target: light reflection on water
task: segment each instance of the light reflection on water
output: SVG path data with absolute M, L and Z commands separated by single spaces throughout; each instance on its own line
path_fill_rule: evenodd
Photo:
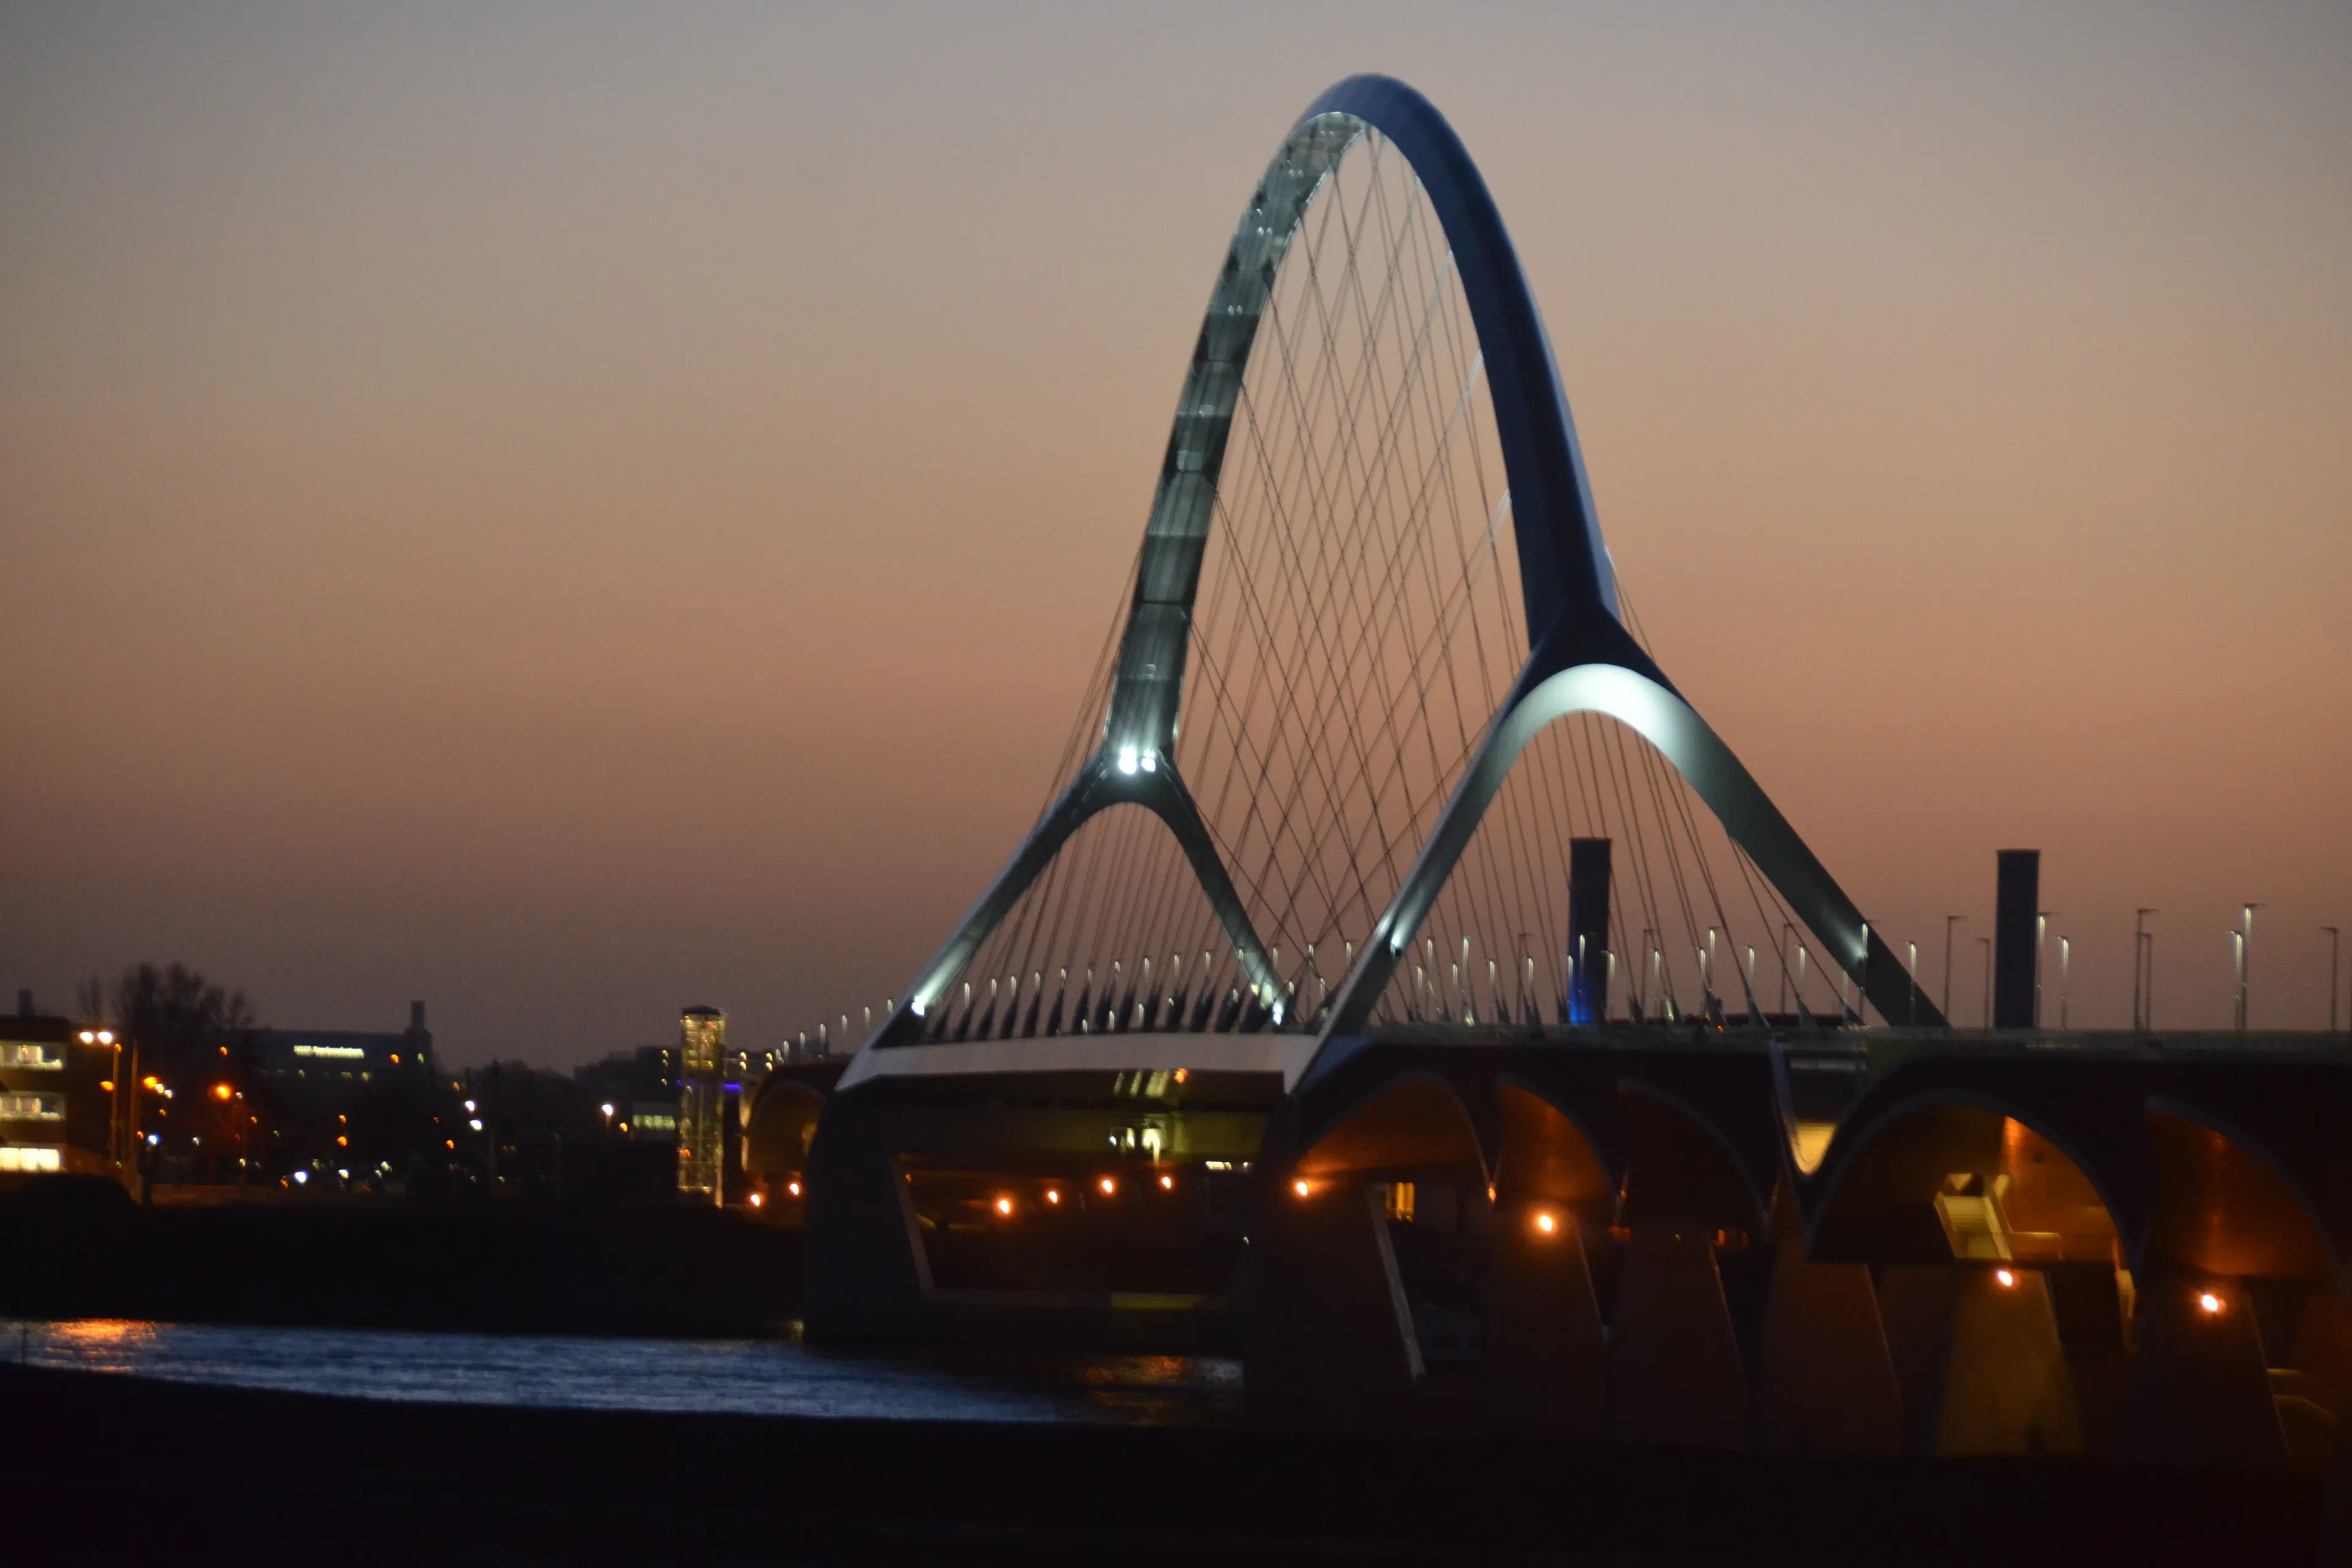
M 833 1352 L 786 1340 L 698 1341 L 580 1338 L 166 1323 L 110 1320 L 0 1321 L 0 1357 L 37 1366 L 343 1396 L 448 1403 L 896 1419 L 1111 1423 L 1129 1425 L 1222 1425 L 1240 1418 L 1240 1363 L 1214 1357 L 938 1353 L 906 1358 Z

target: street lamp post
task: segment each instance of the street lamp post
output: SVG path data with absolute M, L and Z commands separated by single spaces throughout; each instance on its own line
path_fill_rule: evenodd
M 2252 917 L 2256 909 L 2267 906 L 2249 900 L 2242 908 L 2241 927 L 2237 934 L 2238 1004 L 2237 1029 L 2244 1033 L 2250 1026 L 2251 1005 L 2250 976 Z
M 2336 926 L 2322 926 L 2321 930 L 2331 937 L 2331 955 L 2327 1029 L 2330 1034 L 2336 1032 L 2338 1016 L 2337 1006 L 2340 979 L 2340 931 Z
M 2069 938 L 2062 934 L 2059 940 L 2061 957 L 2061 1032 L 2066 1032 L 2069 1027 L 2070 996 L 2070 963 L 2071 946 Z
M 1947 1027 L 1951 1027 L 1951 992 L 1953 952 L 1953 935 L 1956 925 L 1966 920 L 1964 915 L 1949 914 L 1945 917 L 1946 935 L 1944 952 L 1942 1009 Z
M 2147 917 L 2159 911 L 2153 908 L 2143 907 L 2136 909 L 2133 1026 L 2135 1033 L 2143 1033 L 2152 1028 L 2152 934 L 2144 928 Z
M 2233 1028 L 2242 1033 L 2246 1027 L 2245 961 L 2245 932 L 2238 930 L 2231 930 L 2225 932 L 2232 941 L 2233 984 Z
M 2036 943 L 2034 958 L 2032 1022 L 2032 1026 L 2038 1031 L 2042 1024 L 2046 929 L 2051 911 L 2036 911 Z
M 1778 1011 L 1784 1015 L 1789 1013 L 1789 992 L 1790 970 L 1790 950 L 1793 941 L 1793 923 L 1783 922 L 1783 941 L 1780 952 L 1780 984 Z

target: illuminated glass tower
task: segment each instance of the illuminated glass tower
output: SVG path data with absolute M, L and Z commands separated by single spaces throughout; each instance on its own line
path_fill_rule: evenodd
M 677 1123 L 679 1193 L 688 1201 L 722 1202 L 725 1092 L 721 1076 L 725 1051 L 725 1015 L 716 1007 L 690 1006 L 682 1010 Z

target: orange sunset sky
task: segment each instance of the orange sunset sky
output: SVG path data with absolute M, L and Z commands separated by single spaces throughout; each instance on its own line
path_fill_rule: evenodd
M 2113 5 L 179 6 L 9 5 L 0 22 L 0 982 L 57 1009 L 89 973 L 181 958 L 250 992 L 267 1023 L 396 1029 L 423 997 L 446 1059 L 569 1063 L 673 1034 L 678 1004 L 721 1005 L 753 1047 L 902 989 L 1034 817 L 1132 560 L 1200 311 L 1241 203 L 1297 112 L 1335 79 L 1371 68 L 1411 79 L 1452 118 L 1493 188 L 1548 317 L 1611 545 L 1660 658 L 1876 923 L 1940 985 L 1942 916 L 1966 912 L 1956 1011 L 1970 1023 L 1998 847 L 2043 849 L 2043 901 L 2074 942 L 2076 1022 L 2126 1021 L 2134 906 L 2158 907 L 2158 1022 L 2221 1027 L 2231 1016 L 2230 924 L 2256 900 L 2256 1026 L 2325 1022 L 2328 925 L 2352 914 L 2352 7 Z

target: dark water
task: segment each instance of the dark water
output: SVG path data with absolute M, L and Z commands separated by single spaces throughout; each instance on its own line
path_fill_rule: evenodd
M 1239 1420 L 1241 1363 L 1222 1358 L 1129 1355 L 926 1354 L 919 1358 L 840 1353 L 785 1340 L 699 1341 L 582 1338 L 204 1325 L 113 1320 L 41 1321 L 0 1320 L 0 1358 L 39 1366 L 351 1397 L 467 1404 L 898 1419 L 1212 1426 Z

